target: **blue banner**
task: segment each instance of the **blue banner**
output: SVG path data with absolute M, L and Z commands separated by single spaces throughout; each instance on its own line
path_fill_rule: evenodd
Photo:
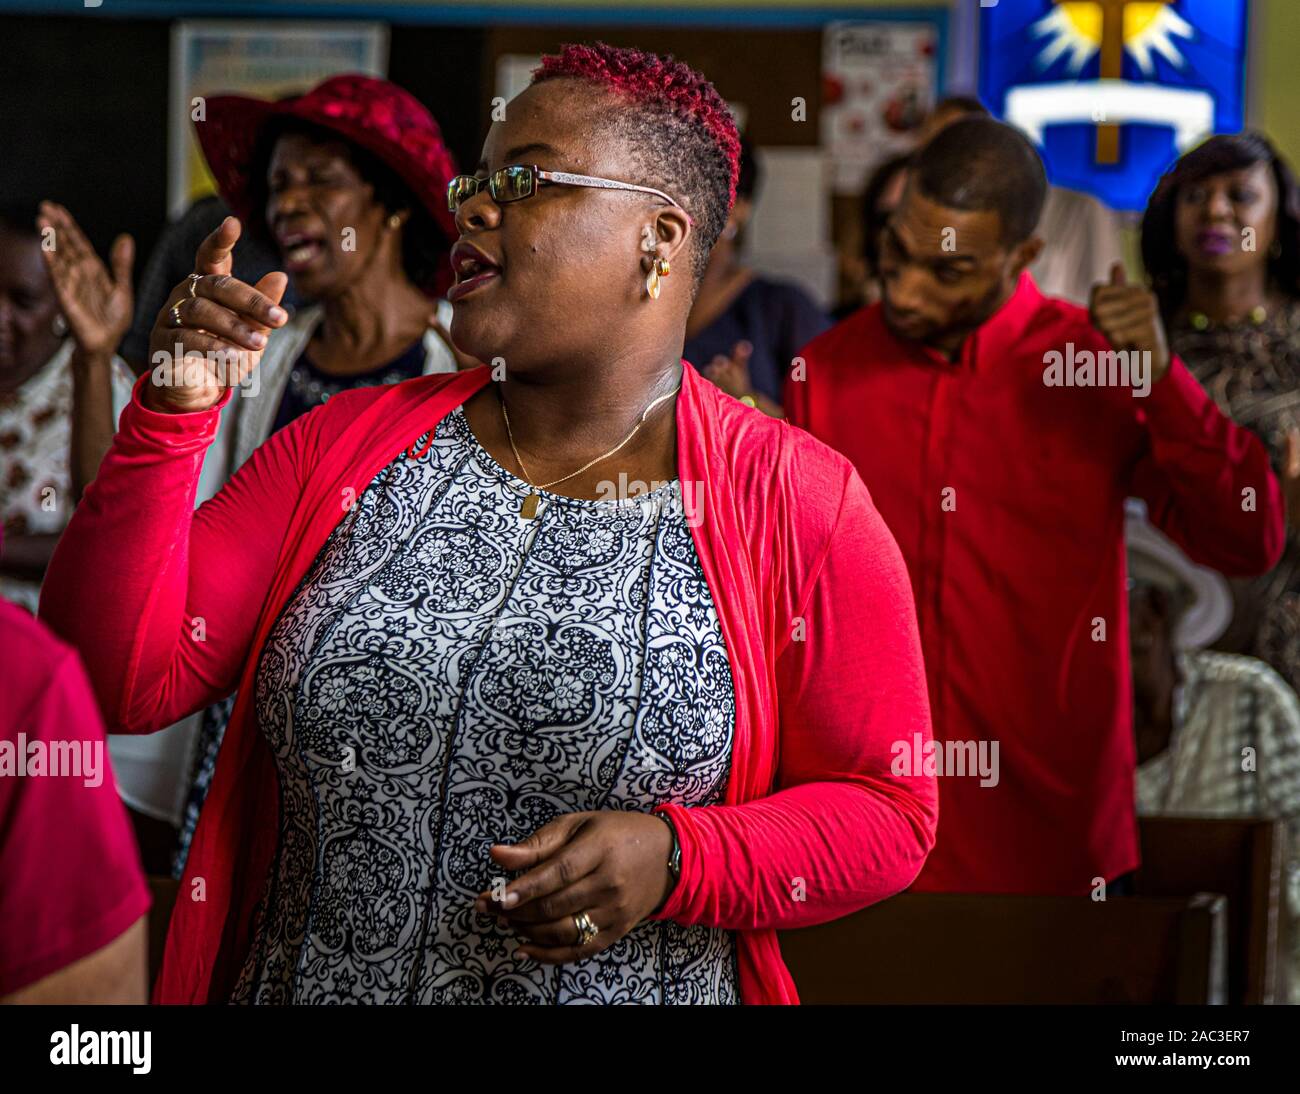
M 1020 127 L 1036 142 L 1053 184 L 1091 193 L 1115 209 L 1142 209 L 1160 174 L 1181 154 L 1212 133 L 1237 132 L 1243 124 L 1247 0 L 981 0 L 980 97 L 996 115 Z

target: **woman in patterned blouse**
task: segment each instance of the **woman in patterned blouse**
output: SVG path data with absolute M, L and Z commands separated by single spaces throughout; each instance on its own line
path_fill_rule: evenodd
M 1159 183 L 1141 223 L 1143 259 L 1161 306 L 1172 347 L 1227 416 L 1256 432 L 1267 445 L 1288 499 L 1288 540 L 1281 563 L 1266 576 L 1232 582 L 1236 605 L 1232 626 L 1217 644 L 1222 650 L 1256 655 L 1277 670 L 1292 688 L 1300 690 L 1300 194 L 1290 168 L 1261 134 L 1215 136 L 1181 158 Z
M 271 436 L 219 495 L 191 516 L 192 483 L 233 377 L 180 371 L 170 384 L 138 386 L 113 450 L 55 557 L 45 616 L 80 649 L 113 726 L 138 733 L 237 689 L 238 697 L 181 887 L 205 898 L 177 902 L 155 999 L 167 1002 L 793 1003 L 798 996 L 777 948 L 776 929 L 827 921 L 894 894 L 913 880 L 934 841 L 934 776 L 897 768 L 897 752 L 931 740 L 911 588 L 897 548 L 851 464 L 812 438 L 725 395 L 680 359 L 687 317 L 700 275 L 735 197 L 737 132 L 715 88 L 685 65 L 638 51 L 596 45 L 551 56 L 488 134 L 479 168 L 447 189 L 459 231 L 452 333 L 461 349 L 490 365 L 342 394 Z M 197 266 L 214 274 L 176 287 L 180 326 L 158 325 L 155 343 L 238 350 L 234 381 L 256 366 L 268 331 L 283 324 L 281 273 L 251 287 L 224 277 L 239 225 L 230 221 L 204 243 Z

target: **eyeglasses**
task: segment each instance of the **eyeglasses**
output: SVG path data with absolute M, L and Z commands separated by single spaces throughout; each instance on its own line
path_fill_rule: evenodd
M 535 165 L 512 165 L 497 170 L 484 179 L 469 175 L 454 176 L 448 184 L 447 193 L 449 211 L 454 213 L 468 200 L 486 186 L 493 201 L 502 204 L 525 199 L 535 195 L 542 184 L 567 185 L 642 192 L 658 197 L 685 212 L 682 206 L 669 195 L 657 189 L 599 177 L 563 172 L 543 171 Z

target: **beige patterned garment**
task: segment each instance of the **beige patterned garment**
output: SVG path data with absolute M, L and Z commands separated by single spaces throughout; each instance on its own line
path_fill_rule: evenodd
M 1271 312 L 1261 324 L 1247 321 L 1200 331 L 1183 322 L 1170 329 L 1170 344 L 1221 410 L 1235 422 L 1255 432 L 1266 443 L 1275 472 L 1282 465 L 1288 429 L 1300 427 L 1300 300 Z M 1235 602 L 1233 623 L 1215 648 L 1259 657 L 1278 671 L 1292 688 L 1300 693 L 1300 536 L 1289 530 L 1283 559 L 1273 571 L 1257 579 L 1231 581 Z
M 1195 652 L 1178 656 L 1182 683 L 1176 695 L 1173 732 L 1168 749 L 1138 767 L 1136 781 L 1138 815 L 1183 815 L 1258 817 L 1286 820 L 1289 828 L 1284 887 L 1292 958 L 1288 972 L 1291 1003 L 1300 1002 L 1300 700 L 1276 672 L 1254 658 L 1211 652 Z
M 71 517 L 71 483 L 70 450 L 73 382 L 70 365 L 74 343 L 68 338 L 46 365 L 14 392 L 0 393 L 0 515 L 6 537 L 60 532 Z M 36 612 L 39 584 L 0 577 L 0 595 Z M 135 378 L 122 360 L 113 358 L 113 403 L 115 420 L 129 400 Z

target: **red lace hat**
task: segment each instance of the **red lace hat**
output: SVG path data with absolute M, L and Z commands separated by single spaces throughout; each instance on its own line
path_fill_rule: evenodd
M 330 130 L 371 153 L 394 171 L 409 187 L 443 231 L 450 244 L 459 238 L 453 215 L 447 208 L 446 188 L 457 170 L 434 117 L 413 95 L 389 81 L 359 74 L 333 76 L 301 96 L 274 102 L 236 95 L 213 96 L 206 101 L 206 119 L 195 123 L 196 134 L 222 197 L 242 220 L 262 214 L 250 206 L 250 171 L 259 140 L 268 121 L 284 117 L 301 119 Z

